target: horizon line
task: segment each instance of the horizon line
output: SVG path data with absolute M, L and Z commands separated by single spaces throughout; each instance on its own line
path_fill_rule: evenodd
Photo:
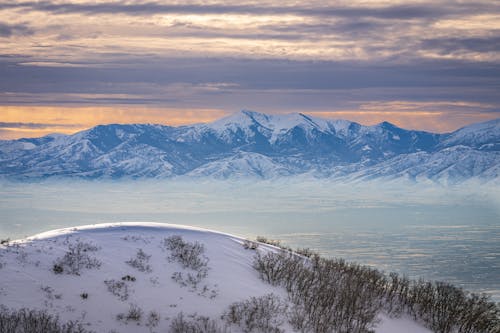
M 13 122 L 0 122 L 0 141 L 6 141 L 39 138 L 55 135 L 74 135 L 87 130 L 100 126 L 123 125 L 140 125 L 163 126 L 175 128 L 185 126 L 192 126 L 208 124 L 240 114 L 248 112 L 268 116 L 283 116 L 300 115 L 304 117 L 309 117 L 329 121 L 345 121 L 367 127 L 377 126 L 384 123 L 406 130 L 425 132 L 436 134 L 445 134 L 454 132 L 462 128 L 476 124 L 483 123 L 500 119 L 500 117 L 479 121 L 473 121 L 449 131 L 434 131 L 423 129 L 403 127 L 388 120 L 382 120 L 375 123 L 368 124 L 345 118 L 335 118 L 320 116 L 326 112 L 319 111 L 285 112 L 273 113 L 256 111 L 248 109 L 241 109 L 241 110 L 229 113 L 213 119 L 202 121 L 190 121 L 173 123 L 173 124 L 157 122 L 132 122 L 128 121 L 122 122 L 117 122 L 113 121 L 98 123 L 86 126 L 75 124 L 57 124 L 35 123 Z M 1 135 L 3 131 L 13 129 L 13 130 L 26 129 L 27 131 L 35 129 L 39 129 L 54 128 L 67 128 L 67 131 L 55 131 L 38 136 L 21 136 L 3 139 Z M 333 114 L 342 112 L 327 112 Z M 71 128 L 75 130 L 70 131 Z

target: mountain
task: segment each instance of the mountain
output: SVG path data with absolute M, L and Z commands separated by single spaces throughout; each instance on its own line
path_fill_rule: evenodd
M 0 141 L 0 175 L 7 178 L 26 179 L 53 177 L 106 178 L 146 178 L 195 177 L 238 178 L 245 177 L 270 178 L 298 175 L 306 175 L 319 178 L 325 177 L 346 179 L 405 178 L 413 180 L 428 179 L 440 182 L 454 183 L 473 178 L 489 180 L 498 178 L 500 170 L 500 119 L 467 126 L 452 133 L 438 134 L 421 131 L 407 130 L 385 122 L 370 127 L 344 120 L 329 120 L 300 114 L 270 115 L 244 110 L 211 123 L 176 127 L 144 124 L 130 125 L 102 125 L 71 135 L 51 135 L 40 138 Z

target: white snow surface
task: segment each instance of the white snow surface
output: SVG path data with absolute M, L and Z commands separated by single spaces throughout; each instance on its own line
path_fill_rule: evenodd
M 286 292 L 280 287 L 274 287 L 262 281 L 251 265 L 255 251 L 243 249 L 243 239 L 232 235 L 191 227 L 168 224 L 142 223 L 123 223 L 103 224 L 55 230 L 0 246 L 0 304 L 12 308 L 25 307 L 43 309 L 58 315 L 63 320 L 80 320 L 97 332 L 151 332 L 142 320 L 140 324 L 117 321 L 117 315 L 128 311 L 131 303 L 144 310 L 144 318 L 151 311 L 159 312 L 161 319 L 154 332 L 167 332 L 170 322 L 178 313 L 202 315 L 217 319 L 234 302 L 271 293 L 286 299 Z M 200 296 L 200 288 L 194 291 L 180 285 L 171 278 L 173 273 L 184 269 L 180 264 L 167 260 L 168 254 L 160 245 L 165 238 L 174 235 L 180 235 L 185 241 L 202 243 L 208 260 L 209 274 L 201 283 L 209 288 L 210 292 Z M 97 245 L 98 251 L 88 253 L 103 264 L 98 269 L 83 269 L 79 275 L 56 274 L 51 270 L 55 261 L 66 253 L 69 244 L 79 241 Z M 389 318 L 381 313 L 379 323 L 375 330 L 379 333 L 425 333 L 430 331 L 407 318 Z M 104 281 L 112 279 L 119 281 L 126 275 L 134 276 L 137 281 L 126 281 L 129 293 L 128 299 L 121 300 L 109 291 Z M 125 262 L 136 256 L 138 249 L 142 249 L 150 258 L 151 272 L 141 272 Z M 261 244 L 258 251 L 277 251 L 272 246 Z M 81 293 L 88 293 L 88 299 L 82 299 Z M 238 328 L 230 326 L 231 332 L 239 332 Z M 283 327 L 288 332 L 292 332 L 291 327 Z M 216 293 L 216 297 L 210 297 L 212 290 Z
M 254 126 L 262 129 L 263 134 L 268 137 L 271 144 L 275 143 L 279 137 L 296 127 L 301 127 L 309 134 L 313 129 L 324 133 L 338 133 L 342 135 L 346 135 L 348 129 L 352 122 L 344 120 L 330 120 L 318 117 L 314 117 L 298 113 L 269 115 L 248 110 L 242 110 L 242 111 L 221 119 L 209 124 L 204 124 L 200 127 L 212 129 L 223 137 L 228 130 L 234 132 L 242 128 L 245 134 L 252 134 L 250 127 Z

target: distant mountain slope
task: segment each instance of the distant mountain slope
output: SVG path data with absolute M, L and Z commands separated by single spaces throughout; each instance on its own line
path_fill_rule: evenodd
M 52 135 L 41 138 L 0 141 L 0 175 L 10 178 L 26 179 L 52 177 L 113 178 L 129 177 L 133 178 L 150 177 L 163 178 L 180 176 L 225 178 L 242 177 L 269 178 L 305 174 L 320 178 L 329 177 L 352 179 L 390 178 L 429 179 L 454 183 L 473 178 L 488 180 L 497 178 L 500 167 L 500 119 L 468 126 L 449 134 L 437 134 L 421 131 L 406 130 L 385 122 L 372 126 L 365 126 L 345 120 L 329 120 L 300 114 L 270 115 L 245 110 L 211 123 L 176 127 L 157 125 L 102 125 L 71 135 Z

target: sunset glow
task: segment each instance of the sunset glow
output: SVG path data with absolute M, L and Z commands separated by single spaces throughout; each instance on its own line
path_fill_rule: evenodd
M 39 136 L 54 132 L 71 133 L 99 124 L 112 123 L 154 123 L 176 125 L 210 121 L 243 109 L 269 113 L 301 112 L 329 118 L 354 120 L 366 125 L 388 120 L 401 127 L 442 132 L 451 131 L 471 123 L 498 118 L 500 114 L 499 80 L 500 6 L 490 1 L 449 3 L 445 1 L 341 1 L 331 4 L 313 0 L 298 4 L 287 0 L 229 4 L 222 1 L 200 2 L 133 1 L 91 1 L 81 0 L 30 2 L 15 0 L 0 5 L 0 139 Z

